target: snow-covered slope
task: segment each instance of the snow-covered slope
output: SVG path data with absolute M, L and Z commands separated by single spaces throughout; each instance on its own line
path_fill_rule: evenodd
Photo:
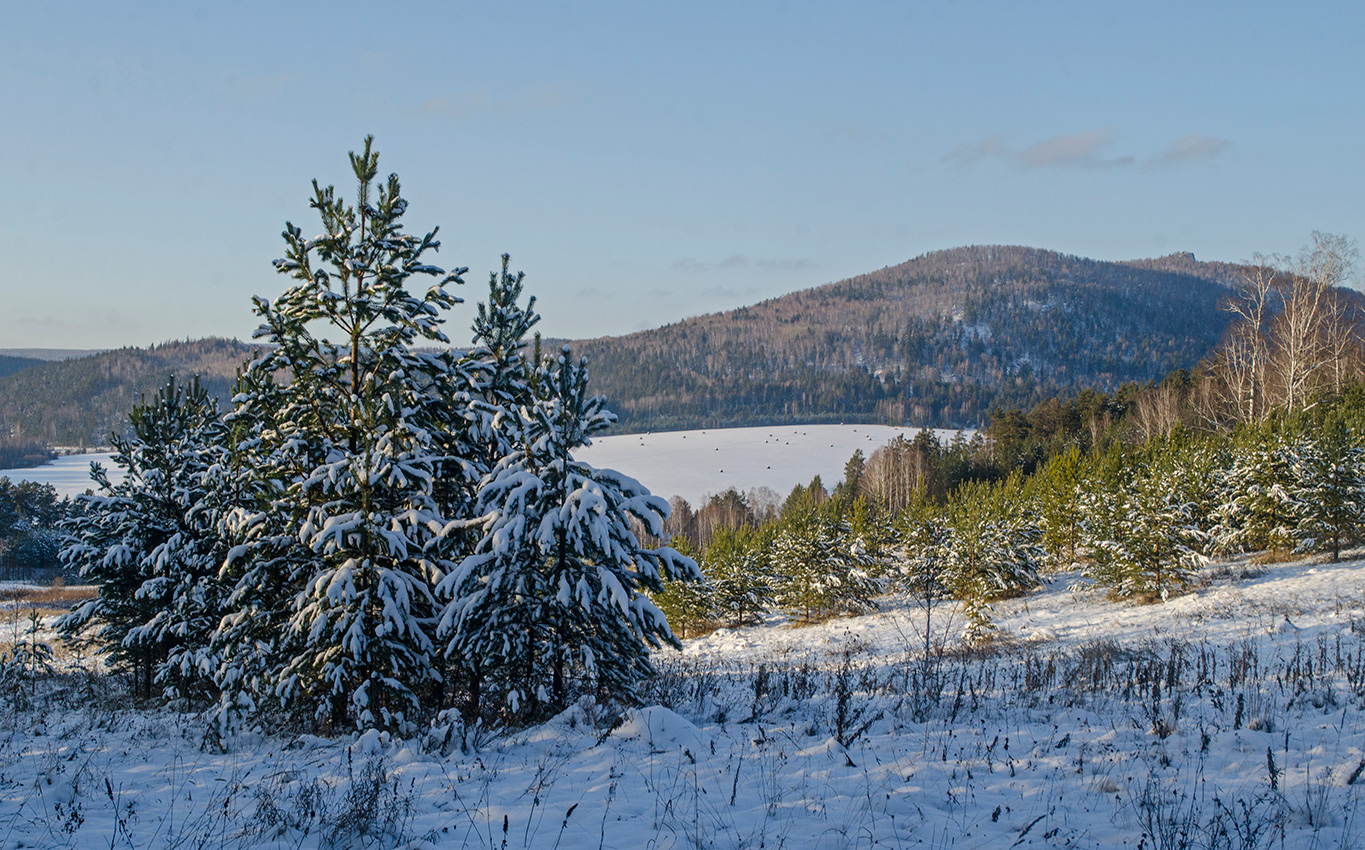
M 196 717 L 132 709 L 98 680 L 74 676 L 38 686 L 39 701 L 18 710 L 11 690 L 0 701 L 0 847 L 408 847 L 581 848 L 1114 847 L 1365 847 L 1365 561 L 1341 563 L 1214 564 L 1192 594 L 1148 607 L 1112 603 L 1071 576 L 1056 577 L 1034 594 L 996 604 L 997 649 L 967 652 L 954 642 L 962 623 L 950 604 L 933 609 L 930 639 L 942 654 L 923 655 L 925 611 L 907 598 L 888 597 L 878 613 L 797 629 L 779 621 L 714 634 L 657 656 L 662 672 L 643 707 L 620 712 L 582 703 L 543 725 L 506 734 L 470 733 L 440 727 L 418 740 L 389 740 L 378 734 L 331 740 L 279 730 L 240 736 L 221 755 L 204 746 L 206 725 Z
M 844 466 L 856 449 L 866 457 L 899 435 L 912 440 L 919 429 L 874 425 L 816 425 L 756 427 L 616 435 L 596 438 L 590 446 L 575 453 L 578 458 L 600 468 L 611 468 L 640 480 L 652 493 L 668 498 L 678 494 L 697 506 L 708 497 L 733 487 L 742 492 L 767 486 L 783 497 L 797 484 L 808 484 L 817 473 L 828 488 L 842 480 Z M 949 443 L 957 432 L 941 430 L 935 432 L 941 442 Z

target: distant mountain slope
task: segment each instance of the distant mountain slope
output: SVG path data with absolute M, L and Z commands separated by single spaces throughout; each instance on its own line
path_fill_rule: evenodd
M 86 357 L 103 352 L 107 349 L 68 349 L 46 348 L 0 348 L 0 356 L 7 356 L 28 358 L 42 362 Z
M 29 357 L 0 354 L 0 377 L 10 375 L 41 364 L 45 361 Z
M 191 342 L 172 342 L 144 349 L 126 348 L 79 358 L 45 362 L 0 378 L 0 432 L 19 438 L 45 440 L 49 445 L 84 446 L 104 444 L 110 431 L 123 431 L 127 426 L 127 411 L 144 396 L 150 398 L 164 385 L 170 373 L 184 379 L 197 373 L 206 389 L 223 401 L 229 398 L 237 368 L 248 355 L 251 347 L 234 340 L 210 339 Z
M 1030 406 L 1043 398 L 1087 386 L 1110 389 L 1123 381 L 1157 379 L 1173 368 L 1193 366 L 1217 344 L 1230 318 L 1219 306 L 1241 271 L 1234 265 L 1198 262 L 1189 253 L 1115 264 L 1028 248 L 979 246 L 929 253 L 902 264 L 728 312 L 695 317 L 653 330 L 574 343 L 575 352 L 590 356 L 593 390 L 604 393 L 628 430 L 841 420 L 969 428 L 984 423 L 993 407 Z M 242 342 L 215 339 L 113 351 L 34 365 L 0 378 L 0 434 L 44 440 L 52 445 L 91 445 L 126 427 L 126 413 L 142 396 L 155 394 L 169 374 L 200 375 L 208 390 L 226 402 L 238 366 L 252 349 Z
M 1155 379 L 1175 368 L 1193 366 L 1217 344 L 1230 319 L 1220 307 L 1239 271 L 1235 265 L 1197 262 L 1191 254 L 1122 263 L 1098 261 L 1024 247 L 974 246 L 930 253 L 896 266 L 723 313 L 700 316 L 644 332 L 576 343 L 577 352 L 590 355 L 594 389 L 607 395 L 626 428 L 701 427 L 792 421 L 860 420 L 951 427 L 980 425 L 995 406 L 1028 406 L 1048 396 L 1087 386 L 1111 389 L 1123 381 Z

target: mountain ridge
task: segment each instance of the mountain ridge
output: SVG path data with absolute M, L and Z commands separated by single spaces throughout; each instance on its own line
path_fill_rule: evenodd
M 985 245 L 931 251 L 902 263 L 726 311 L 689 317 L 647 331 L 569 342 L 575 353 L 589 357 L 593 391 L 605 394 L 625 430 L 851 421 L 943 427 L 979 427 L 996 407 L 1028 407 L 1044 398 L 1089 388 L 1112 390 L 1125 381 L 1157 380 L 1174 368 L 1192 368 L 1217 345 L 1230 318 L 1221 307 L 1243 267 L 1234 264 L 1198 261 L 1189 252 L 1115 263 L 1033 248 Z M 103 352 L 85 357 L 37 364 L 0 378 L 0 432 L 72 446 L 101 444 L 110 431 L 126 428 L 126 412 L 141 396 L 154 394 L 170 374 L 198 374 L 208 390 L 226 403 L 237 367 L 253 347 L 235 340 L 209 339 Z
M 577 343 L 577 351 L 591 357 L 595 389 L 608 395 L 626 427 L 694 427 L 844 419 L 950 427 L 981 425 L 994 407 L 1029 406 L 1042 398 L 1086 388 L 1111 389 L 1126 381 L 1155 380 L 1175 368 L 1191 368 L 1219 342 L 1230 317 L 1221 307 L 1242 267 L 1225 263 L 1201 263 L 1185 252 L 1148 260 L 1110 262 L 1019 246 L 969 246 L 925 253 L 904 263 L 723 312 L 692 317 L 654 329 Z

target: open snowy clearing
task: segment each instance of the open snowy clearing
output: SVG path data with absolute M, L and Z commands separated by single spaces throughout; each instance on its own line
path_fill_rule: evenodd
M 845 465 L 856 449 L 867 456 L 899 436 L 911 441 L 921 429 L 876 425 L 812 425 L 790 425 L 613 435 L 595 438 L 592 445 L 574 453 L 577 458 L 596 467 L 615 469 L 637 479 L 655 494 L 667 498 L 677 495 L 700 507 L 708 496 L 733 488 L 742 492 L 767 486 L 783 498 L 798 484 L 807 484 L 818 474 L 828 488 L 842 479 Z M 934 432 L 942 443 L 949 443 L 958 432 L 938 429 Z M 974 432 L 964 432 L 965 439 Z
M 679 494 L 698 507 L 707 497 L 733 487 L 743 492 L 767 486 L 782 498 L 797 484 L 807 484 L 818 474 L 829 488 L 843 478 L 844 466 L 855 450 L 861 449 L 865 457 L 899 436 L 912 440 L 920 429 L 877 425 L 821 425 L 774 426 L 614 435 L 594 439 L 592 445 L 574 452 L 576 457 L 596 467 L 614 469 L 639 480 L 656 495 L 668 498 Z M 0 470 L 0 478 L 52 484 L 61 496 L 75 496 L 91 488 L 90 462 L 98 462 L 109 471 L 111 483 L 122 479 L 122 471 L 112 466 L 109 454 L 66 455 L 37 468 Z M 950 442 L 958 432 L 940 429 L 934 432 L 943 444 Z M 966 439 L 974 432 L 963 432 Z
M 1152 607 L 1115 604 L 1063 575 L 1029 596 L 997 603 L 998 650 L 964 653 L 952 640 L 961 625 L 948 604 L 934 609 L 932 640 L 945 648 L 941 658 L 924 658 L 924 611 L 909 600 L 888 597 L 880 612 L 797 629 L 781 622 L 717 632 L 657 657 L 662 671 L 645 707 L 620 713 L 583 703 L 541 726 L 500 735 L 439 729 L 412 741 L 389 740 L 377 734 L 334 740 L 287 733 L 241 735 L 224 755 L 201 747 L 206 727 L 198 717 L 127 709 L 105 679 L 71 674 L 38 684 L 34 697 L 7 692 L 0 744 L 0 847 L 658 847 L 1352 847 L 1365 845 L 1365 561 L 1341 563 L 1216 564 L 1196 592 Z

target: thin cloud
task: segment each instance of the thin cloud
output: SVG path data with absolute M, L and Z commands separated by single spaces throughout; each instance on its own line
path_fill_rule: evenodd
M 810 260 L 802 259 L 769 259 L 769 260 L 758 260 L 755 264 L 762 268 L 783 271 L 795 271 L 808 270 L 816 268 L 816 264 Z
M 455 98 L 442 95 L 432 97 L 414 110 L 418 115 L 436 115 L 459 121 L 482 115 L 505 115 L 564 105 L 576 101 L 578 97 L 565 86 L 547 86 L 510 98 L 493 98 L 482 92 L 471 92 Z
M 945 161 L 959 168 L 966 168 L 984 159 L 1001 158 L 1008 158 L 1012 153 L 1003 136 L 999 135 L 992 135 L 975 144 L 959 147 L 945 157 Z
M 1224 153 L 1232 147 L 1232 142 L 1224 138 L 1199 134 L 1191 134 L 1175 142 L 1156 160 L 1156 164 L 1166 166 L 1181 165 L 1215 158 Z
M 985 160 L 999 160 L 1011 162 L 1027 170 L 1053 168 L 1079 168 L 1102 169 L 1134 166 L 1136 159 L 1132 156 L 1105 156 L 1104 151 L 1112 145 L 1115 137 L 1108 127 L 1080 133 L 1057 135 L 1035 143 L 1021 150 L 1016 150 L 1009 145 L 1004 136 L 993 134 L 974 144 L 959 147 L 944 157 L 944 162 L 959 169 L 965 169 Z
M 1132 166 L 1136 160 L 1130 156 L 1107 158 L 1101 155 L 1102 149 L 1109 147 L 1113 141 L 1112 131 L 1108 127 L 1082 133 L 1058 135 L 1034 144 L 1019 153 L 1017 158 L 1023 166 L 1030 169 L 1060 167 L 1107 168 Z

